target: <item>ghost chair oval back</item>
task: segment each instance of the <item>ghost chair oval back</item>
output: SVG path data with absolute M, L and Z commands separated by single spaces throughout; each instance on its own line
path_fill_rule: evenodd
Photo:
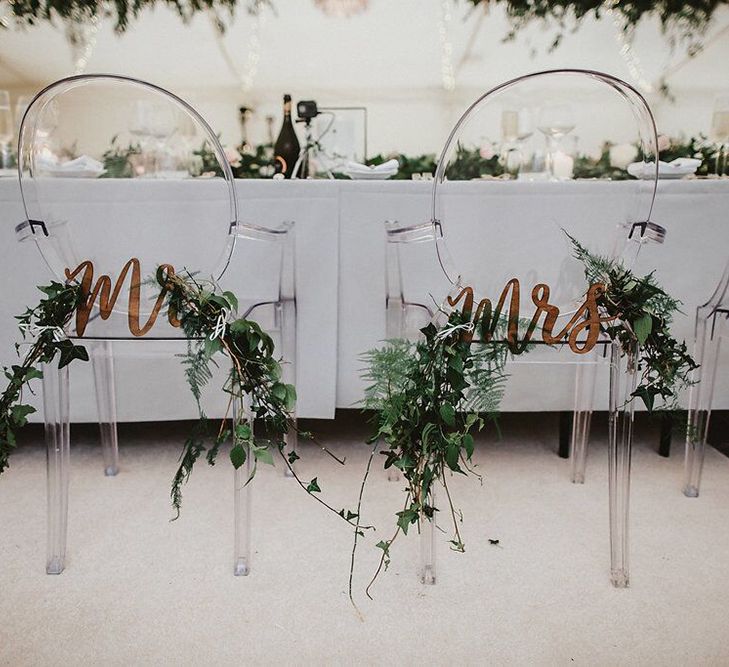
M 695 323 L 693 358 L 698 365 L 693 374 L 689 400 L 685 455 L 684 496 L 698 498 L 703 468 L 718 364 L 721 339 L 729 336 L 729 261 L 723 275 L 710 299 L 704 304 L 697 308 Z
M 16 229 L 19 241 L 34 242 L 54 276 L 62 282 L 77 282 L 88 296 L 64 335 L 90 346 L 106 475 L 117 475 L 118 457 L 113 349 L 128 345 L 133 354 L 152 352 L 169 357 L 186 338 L 173 313 L 162 314 L 165 292 L 154 280 L 145 280 L 163 266 L 169 271 L 188 271 L 224 284 L 233 277 L 241 281 L 237 257 L 255 238 L 273 252 L 276 270 L 265 286 L 266 298 L 252 293 L 246 311 L 269 306 L 275 313 L 275 322 L 291 350 L 295 311 L 290 224 L 272 230 L 241 222 L 231 169 L 215 133 L 195 109 L 175 95 L 150 83 L 116 75 L 82 75 L 59 80 L 39 92 L 28 106 L 21 123 L 18 148 L 20 185 L 26 218 Z M 43 398 L 48 456 L 48 539 L 47 572 L 55 574 L 64 570 L 66 550 L 70 440 L 69 370 L 44 367 Z M 235 572 L 247 574 L 249 558 L 246 470 L 241 468 L 235 474 Z M 255 272 L 256 264 L 247 264 L 245 271 Z
M 518 287 L 532 295 L 527 321 L 534 315 L 537 323 L 524 358 L 513 355 L 508 363 L 510 410 L 539 411 L 561 409 L 559 386 L 574 385 L 574 416 L 571 440 L 572 480 L 584 482 L 585 455 L 599 367 L 609 374 L 611 562 L 612 580 L 617 587 L 628 584 L 627 531 L 633 400 L 621 409 L 636 383 L 635 350 L 626 355 L 602 335 L 586 344 L 584 328 L 568 345 L 570 331 L 585 320 L 584 303 L 589 286 L 582 263 L 571 256 L 569 236 L 588 241 L 591 251 L 635 265 L 642 245 L 663 240 L 665 230 L 651 221 L 657 182 L 657 139 L 654 119 L 643 97 L 630 85 L 607 74 L 584 70 L 551 70 L 516 78 L 493 88 L 476 100 L 456 123 L 441 153 L 433 183 L 430 222 L 407 227 L 388 222 L 388 321 L 394 322 L 388 336 L 410 330 L 409 321 L 438 314 L 439 308 L 456 306 L 466 310 L 467 288 L 473 288 L 476 319 L 484 314 L 476 306 L 485 296 L 490 300 L 492 332 L 486 344 L 520 348 L 527 324 L 516 320 L 513 334 L 506 325 L 508 305 L 518 301 Z M 578 133 L 621 142 L 628 151 L 634 142 L 631 170 L 643 177 L 618 183 L 581 183 L 572 181 L 575 157 L 570 137 Z M 427 583 L 435 582 L 434 520 L 423 534 L 421 579 Z M 557 315 L 548 327 L 541 321 L 548 305 Z M 533 370 L 550 366 L 549 378 Z M 516 377 L 520 367 L 527 371 Z

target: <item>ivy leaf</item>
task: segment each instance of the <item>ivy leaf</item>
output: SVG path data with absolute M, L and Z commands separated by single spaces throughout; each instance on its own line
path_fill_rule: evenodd
M 287 456 L 288 460 L 289 463 L 292 464 L 297 460 L 301 459 L 300 458 L 296 453 L 295 451 L 290 451 Z
M 271 391 L 272 395 L 281 403 L 285 403 L 287 396 L 287 392 L 286 387 L 283 383 L 277 382 L 272 386 Z
M 254 456 L 256 460 L 262 463 L 270 465 L 274 465 L 273 457 L 271 452 L 268 447 L 257 447 L 253 449 Z
M 439 411 L 440 415 L 443 420 L 448 426 L 453 427 L 455 423 L 455 411 L 452 405 L 448 403 L 443 403 L 440 407 Z
M 653 317 L 649 314 L 645 314 L 633 322 L 633 329 L 640 344 L 643 345 L 646 341 L 652 330 L 653 324 Z
M 407 535 L 410 525 L 416 522 L 418 517 L 417 511 L 411 507 L 411 508 L 398 512 L 397 513 L 398 519 L 397 524 L 402 530 L 405 535 Z
M 645 405 L 649 413 L 653 411 L 654 403 L 655 396 L 657 392 L 653 391 L 650 387 L 644 386 L 639 386 L 633 393 L 632 395 L 641 399 Z
M 473 436 L 469 433 L 464 434 L 463 441 L 462 441 L 464 449 L 465 449 L 467 458 L 470 460 L 473 454 L 474 450 L 474 441 Z
M 38 369 L 33 367 L 28 367 L 24 375 L 24 381 L 27 382 L 33 379 L 36 379 L 44 377 L 42 371 Z
M 24 426 L 27 422 L 27 415 L 37 412 L 36 409 L 30 405 L 20 404 L 12 407 L 11 411 L 12 421 L 19 427 Z
M 233 465 L 236 470 L 242 466 L 245 462 L 246 458 L 246 453 L 245 449 L 242 445 L 238 444 L 231 449 L 230 454 L 230 459 Z
M 461 470 L 458 464 L 459 456 L 460 452 L 460 448 L 457 444 L 453 443 L 449 443 L 446 449 L 446 456 L 445 454 L 446 463 L 451 470 L 455 471 L 459 471 Z
M 230 305 L 233 310 L 236 311 L 238 310 L 238 300 L 234 293 L 230 291 L 223 291 L 223 295 Z
M 401 470 L 405 471 L 411 469 L 415 467 L 415 461 L 406 453 L 403 457 L 394 461 L 393 465 Z
M 64 343 L 69 343 L 69 345 L 64 345 L 60 347 L 61 352 L 58 365 L 59 370 L 64 367 L 70 364 L 73 360 L 78 359 L 84 361 L 88 361 L 89 359 L 88 353 L 84 346 L 72 344 L 71 341 L 64 341 Z
M 243 424 L 238 424 L 235 428 L 235 435 L 237 440 L 249 442 L 252 438 L 252 430 L 249 424 L 245 423 Z
M 290 412 L 294 410 L 296 405 L 297 397 L 296 390 L 294 386 L 290 384 L 285 385 L 285 399 L 284 399 L 286 411 Z
M 385 552 L 387 553 L 389 551 L 390 543 L 391 542 L 383 541 L 379 541 L 375 546 L 376 548 L 380 548 L 381 549 Z
M 307 492 L 312 493 L 316 493 L 321 492 L 321 489 L 318 484 L 318 480 L 315 476 L 310 482 L 306 488 Z

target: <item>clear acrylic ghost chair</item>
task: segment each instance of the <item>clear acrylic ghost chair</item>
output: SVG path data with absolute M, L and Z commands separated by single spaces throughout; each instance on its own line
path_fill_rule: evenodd
M 148 278 L 161 263 L 197 273 L 200 277 L 235 282 L 230 286 L 241 295 L 238 256 L 257 240 L 259 255 L 264 244 L 273 254 L 276 269 L 262 297 L 251 291 L 246 314 L 268 306 L 273 312 L 273 324 L 280 328 L 286 355 L 295 351 L 295 300 L 293 286 L 291 224 L 271 230 L 240 222 L 232 174 L 217 137 L 198 112 L 181 99 L 154 85 L 121 76 L 87 75 L 62 79 L 39 92 L 24 114 L 19 137 L 19 175 L 26 220 L 15 228 L 20 240 L 35 242 L 56 280 L 81 279 L 82 272 L 75 272 L 83 260 L 93 263 L 93 285 L 105 274 L 109 293 L 117 281 L 122 291 L 112 295 L 105 312 L 95 303 L 85 327 L 76 320 L 65 334 L 70 338 L 80 337 L 91 353 L 106 475 L 115 475 L 118 469 L 113 347 L 134 341 L 135 354 L 171 354 L 169 346 L 184 341 L 184 334 L 153 309 L 159 290 Z M 69 370 L 44 367 L 43 394 L 48 455 L 48 573 L 60 573 L 65 567 L 70 445 Z M 249 560 L 247 523 L 249 487 L 242 488 L 240 469 L 235 476 L 235 572 L 247 573 Z M 130 159 L 98 161 L 112 142 L 123 151 L 129 145 Z M 205 144 L 209 150 L 205 174 L 197 151 Z M 135 287 L 139 298 L 134 306 Z
M 388 224 L 388 252 L 396 252 L 393 271 L 388 263 L 388 304 L 393 310 L 411 308 L 413 304 L 444 304 L 447 294 L 456 295 L 461 286 L 472 285 L 478 298 L 497 299 L 507 281 L 517 276 L 526 295 L 537 282 L 551 285 L 550 303 L 561 309 L 555 332 L 573 316 L 587 289 L 582 265 L 571 257 L 569 244 L 561 228 L 588 244 L 589 249 L 634 264 L 642 244 L 662 241 L 665 231 L 651 220 L 658 174 L 646 180 L 628 181 L 582 198 L 582 183 L 554 183 L 554 174 L 534 173 L 540 151 L 549 150 L 551 163 L 562 168 L 565 162 L 558 139 L 573 129 L 591 130 L 601 138 L 622 127 L 622 139 L 638 142 L 643 162 L 655 172 L 656 132 L 652 115 L 643 97 L 628 84 L 606 74 L 584 70 L 554 70 L 525 76 L 503 83 L 476 100 L 456 124 L 442 151 L 433 185 L 431 221 L 399 230 L 396 224 Z M 529 353 L 506 364 L 509 375 L 519 366 L 549 365 L 554 371 L 575 370 L 575 424 L 572 435 L 573 482 L 584 481 L 585 448 L 593 406 L 596 372 L 603 356 L 609 371 L 611 580 L 616 587 L 628 586 L 628 548 L 627 537 L 630 458 L 634 401 L 626 401 L 636 385 L 636 349 L 626 355 L 605 339 L 586 357 L 538 343 Z M 475 176 L 464 162 L 464 149 L 498 141 L 509 150 L 505 158 L 512 175 L 525 182 L 461 182 Z M 421 532 L 421 579 L 428 584 L 435 582 L 434 521 Z M 526 395 L 526 410 L 551 409 L 542 400 L 551 386 L 534 388 L 522 383 L 514 393 L 510 378 L 506 393 Z M 556 119 L 536 133 L 543 107 L 562 107 L 567 120 Z M 507 111 L 525 120 L 512 137 L 503 137 Z M 410 261 L 409 269 L 402 268 L 403 257 L 421 251 L 430 254 L 429 262 Z M 434 278 L 436 261 L 442 270 L 439 281 Z M 536 260 L 541 255 L 554 258 L 550 263 Z
M 686 440 L 684 485 L 683 492 L 686 497 L 698 497 L 699 493 L 710 421 L 721 339 L 729 334 L 729 262 L 719 283 L 710 300 L 697 308 L 695 325 L 693 358 L 699 366 L 693 373 L 693 384 L 690 391 Z

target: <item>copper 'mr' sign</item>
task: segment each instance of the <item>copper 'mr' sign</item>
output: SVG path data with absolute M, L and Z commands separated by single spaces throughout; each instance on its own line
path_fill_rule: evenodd
M 527 328 L 523 338 L 519 337 L 520 284 L 516 277 L 507 282 L 494 309 L 490 300 L 486 297 L 480 301 L 473 314 L 474 296 L 473 287 L 465 287 L 455 298 L 447 297 L 448 305 L 454 306 L 463 300 L 462 314 L 475 326 L 463 333 L 463 339 L 468 342 L 472 341 L 475 328 L 481 331 L 481 342 L 491 342 L 510 293 L 506 342 L 514 353 L 522 352 L 527 347 L 542 315 L 545 315 L 541 330 L 543 342 L 550 345 L 567 342 L 572 351 L 579 354 L 585 354 L 594 348 L 598 341 L 602 322 L 613 321 L 613 317 L 601 317 L 597 302 L 598 297 L 605 291 L 605 285 L 601 283 L 590 285 L 584 301 L 561 331 L 554 334 L 553 330 L 560 313 L 559 308 L 549 303 L 550 289 L 547 284 L 538 284 L 532 289 L 531 298 L 536 310 Z M 583 340 L 577 339 L 583 331 L 587 333 Z
M 73 270 L 65 269 L 66 278 L 70 282 L 82 273 L 80 283 L 83 299 L 76 312 L 76 334 L 83 337 L 92 310 L 98 297 L 100 317 L 105 320 L 109 318 L 118 298 L 128 273 L 131 268 L 131 282 L 129 287 L 128 324 L 130 332 L 137 337 L 144 336 L 154 325 L 168 290 L 162 286 L 146 324 L 141 325 L 139 320 L 141 279 L 140 261 L 136 258 L 132 258 L 124 266 L 112 290 L 111 277 L 101 274 L 92 289 L 94 271 L 93 262 L 86 260 Z M 180 323 L 170 309 L 168 319 L 172 326 L 179 327 Z M 163 264 L 160 268 L 169 276 L 174 275 L 174 268 L 168 264 Z

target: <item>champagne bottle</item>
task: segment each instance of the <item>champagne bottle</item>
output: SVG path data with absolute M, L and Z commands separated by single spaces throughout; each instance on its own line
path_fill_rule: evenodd
M 291 117 L 291 96 L 287 94 L 284 97 L 283 109 L 284 115 L 282 127 L 274 147 L 275 163 L 275 167 L 276 173 L 282 173 L 287 179 L 292 177 L 294 168 L 299 156 L 300 150 L 300 145 L 295 132 Z
M 244 150 L 249 147 L 247 122 L 253 110 L 250 108 L 242 105 L 239 109 L 239 118 L 241 130 L 241 150 Z

